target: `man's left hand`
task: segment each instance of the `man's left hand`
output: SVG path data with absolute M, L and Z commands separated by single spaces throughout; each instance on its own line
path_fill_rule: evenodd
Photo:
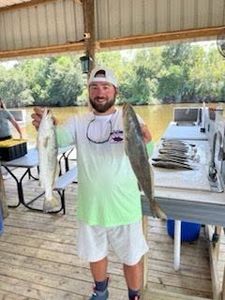
M 141 129 L 143 137 L 144 142 L 147 143 L 151 141 L 152 139 L 151 133 L 150 132 L 147 126 L 148 125 L 142 124 L 141 127 Z

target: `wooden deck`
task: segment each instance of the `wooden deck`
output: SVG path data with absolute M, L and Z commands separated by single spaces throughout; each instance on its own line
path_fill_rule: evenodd
M 27 209 L 21 205 L 17 208 L 10 209 L 10 216 L 4 220 L 4 233 L 0 238 L 0 299 L 11 299 L 22 300 L 29 299 L 60 300 L 87 300 L 92 288 L 92 280 L 87 263 L 79 259 L 76 254 L 76 244 L 77 224 L 75 207 L 76 197 L 76 184 L 71 184 L 66 191 L 66 215 L 53 215 L 36 212 Z M 212 288 L 209 264 L 208 242 L 205 237 L 203 227 L 199 240 L 192 244 L 186 243 L 182 244 L 181 271 L 175 272 L 173 268 L 173 241 L 166 232 L 166 223 L 156 219 L 148 218 L 148 243 L 150 248 L 148 260 L 148 291 L 145 295 L 144 300 L 191 299 L 212 299 Z M 123 277 L 121 265 L 114 253 L 110 252 L 109 256 L 110 292 L 110 300 L 127 300 L 127 292 L 125 282 Z M 26 178 L 24 182 L 26 200 L 34 197 L 40 188 L 35 180 Z M 13 179 L 6 179 L 5 184 L 9 203 L 18 196 Z

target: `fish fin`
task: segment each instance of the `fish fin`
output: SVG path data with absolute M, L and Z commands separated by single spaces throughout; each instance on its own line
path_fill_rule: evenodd
M 60 206 L 60 202 L 59 199 L 53 196 L 49 199 L 45 198 L 44 200 L 43 207 L 43 212 L 48 213 L 46 212 L 54 211 L 54 209 L 59 207 Z
M 39 186 L 43 188 L 42 182 L 40 178 L 39 179 Z
M 43 141 L 43 145 L 46 149 L 47 148 L 49 139 L 49 137 L 46 137 Z
M 128 151 L 125 146 L 125 153 L 129 158 Z
M 57 162 L 56 166 L 55 171 L 52 178 L 52 182 L 51 186 L 54 187 L 56 181 L 59 176 L 60 172 L 60 167 L 58 161 Z
M 60 167 L 58 161 L 57 163 L 56 170 L 55 171 L 55 175 L 54 173 L 55 177 L 55 180 L 54 183 L 59 176 L 60 172 Z
M 38 174 L 38 178 L 39 182 L 38 183 L 39 187 L 44 188 L 43 182 L 41 178 L 42 178 L 40 171 L 40 170 L 39 168 Z
M 163 220 L 167 220 L 167 216 L 166 215 L 160 207 L 159 204 L 154 201 L 152 202 L 154 203 L 150 204 L 151 211 L 154 218 L 155 217 L 159 218 Z

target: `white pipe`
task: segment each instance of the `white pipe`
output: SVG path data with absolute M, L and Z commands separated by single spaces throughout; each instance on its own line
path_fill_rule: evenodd
M 174 267 L 175 271 L 178 271 L 180 267 L 180 261 L 181 243 L 181 221 L 179 220 L 175 220 L 174 233 Z

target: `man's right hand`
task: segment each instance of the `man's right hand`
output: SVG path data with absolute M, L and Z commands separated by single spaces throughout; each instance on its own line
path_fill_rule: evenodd
M 33 126 L 38 130 L 40 124 L 44 111 L 45 108 L 43 107 L 34 107 L 34 113 L 31 114 L 31 118 L 34 120 L 32 122 Z M 57 125 L 57 121 L 55 117 L 53 117 L 54 124 Z
M 34 107 L 34 113 L 31 114 L 31 116 L 32 120 L 33 118 L 32 123 L 38 131 L 38 129 L 43 115 L 44 109 L 44 107 Z

